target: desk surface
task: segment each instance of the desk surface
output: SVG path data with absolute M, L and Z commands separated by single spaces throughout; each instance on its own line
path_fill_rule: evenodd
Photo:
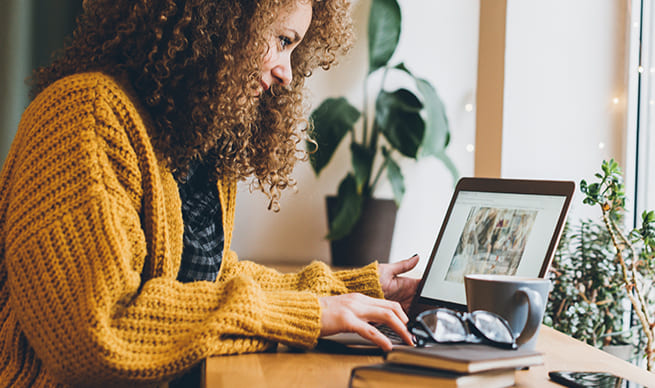
M 231 356 L 212 357 L 207 360 L 205 368 L 205 387 L 210 388 L 248 386 L 261 388 L 290 387 L 326 387 L 347 388 L 351 369 L 356 366 L 380 362 L 382 358 L 378 356 L 346 355 L 315 352 L 293 352 L 283 347 L 276 353 L 266 353 Z M 516 387 L 562 387 L 548 380 L 547 372 L 551 370 L 573 370 L 606 371 L 632 380 L 648 387 L 655 387 L 655 375 L 543 325 L 540 332 L 537 348 L 545 354 L 545 365 L 531 367 L 530 370 L 516 371 Z
M 281 346 L 277 353 L 265 353 L 215 357 L 208 358 L 205 364 L 203 380 L 207 388 L 225 388 L 247 386 L 262 388 L 314 387 L 319 388 L 347 388 L 351 370 L 355 366 L 382 362 L 382 357 L 375 356 L 331 354 L 312 351 L 308 352 L 292 352 Z M 516 372 L 516 387 L 563 387 L 550 381 L 547 374 L 551 370 L 605 371 L 624 377 L 648 387 L 655 388 L 655 375 L 649 372 L 546 326 L 542 326 L 536 348 L 545 354 L 543 365 Z M 284 272 L 297 271 L 297 265 L 280 265 L 275 268 Z

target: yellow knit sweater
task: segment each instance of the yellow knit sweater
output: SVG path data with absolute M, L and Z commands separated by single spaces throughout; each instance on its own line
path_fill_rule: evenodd
M 97 72 L 66 77 L 44 90 L 26 109 L 0 177 L 0 386 L 50 386 L 149 383 L 170 379 L 210 355 L 263 351 L 278 342 L 304 347 L 314 346 L 320 331 L 320 309 L 318 297 L 355 291 L 382 298 L 376 263 L 359 270 L 333 272 L 317 261 L 296 274 L 282 274 L 250 262 L 240 261 L 230 247 L 234 218 L 235 182 L 218 182 L 224 221 L 225 251 L 218 280 L 182 284 L 176 280 L 181 258 L 183 229 L 180 200 L 176 183 L 170 172 L 157 161 L 147 130 L 146 116 L 115 80 Z

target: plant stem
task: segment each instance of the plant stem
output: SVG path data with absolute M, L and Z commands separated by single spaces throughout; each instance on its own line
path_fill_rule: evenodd
M 578 289 L 578 293 L 583 300 L 587 303 L 591 304 L 594 302 L 590 300 L 589 300 L 583 291 L 582 291 Z
M 555 315 L 558 317 L 560 316 L 567 304 L 566 301 L 566 299 L 563 299 Z
M 371 185 L 370 186 L 370 190 L 371 196 L 374 191 L 375 186 L 376 186 L 384 168 L 386 168 L 388 161 L 386 158 L 385 160 L 379 168 L 375 176 L 375 178 Z
M 632 254 L 634 255 L 634 248 L 627 241 L 625 237 L 616 226 L 614 222 L 610 220 L 608 212 L 601 206 L 603 220 L 610 234 L 613 244 L 617 250 L 617 254 L 621 266 L 624 283 L 627 293 L 627 295 L 631 302 L 637 315 L 643 330 L 647 338 L 646 354 L 647 360 L 647 370 L 652 371 L 653 351 L 653 333 L 648 319 L 646 306 L 634 297 L 633 290 L 641 300 L 639 288 L 633 273 L 635 272 L 629 271 L 622 252 L 621 245 L 617 239 L 617 234 L 622 241 L 628 245 L 631 249 Z M 627 276 L 631 272 L 633 277 L 632 280 Z M 637 259 L 633 255 L 633 263 Z M 646 309 L 646 315 L 644 312 Z
M 649 313 L 647 308 L 647 304 L 641 291 L 641 287 L 637 287 L 637 281 L 639 277 L 637 270 L 638 256 L 633 244 L 629 242 L 627 238 L 618 228 L 614 220 L 609 219 L 616 231 L 618 231 L 618 235 L 624 243 L 629 248 L 632 259 L 631 267 L 630 267 L 635 286 L 635 291 L 644 312 L 649 329 L 651 326 L 652 319 L 650 319 Z
M 367 145 L 367 147 L 373 154 L 373 164 L 378 154 L 378 140 L 380 132 L 380 129 L 375 119 L 373 119 L 370 142 L 366 143 L 366 138 L 362 144 Z M 370 182 L 370 177 L 366 181 L 371 183 L 368 186 L 371 197 L 373 194 L 382 172 L 386 167 L 388 163 L 386 159 L 385 160 L 376 173 L 373 182 Z M 389 68 L 385 66 L 380 85 L 380 91 L 384 91 L 384 84 L 386 80 L 388 74 Z
M 377 147 L 380 128 L 376 125 L 376 121 L 373 117 L 373 122 L 370 141 L 367 143 L 366 141 L 362 144 L 368 144 L 368 149 L 375 152 L 377 156 Z M 385 67 L 380 85 L 380 91 L 384 91 L 384 83 L 385 83 L 389 68 Z M 377 107 L 374 109 L 377 110 Z

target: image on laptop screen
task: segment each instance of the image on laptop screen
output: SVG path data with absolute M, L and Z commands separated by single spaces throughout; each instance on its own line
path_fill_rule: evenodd
M 548 252 L 553 240 L 559 237 L 559 226 L 560 218 L 568 203 L 566 195 L 558 195 L 473 191 L 462 190 L 457 193 L 442 233 L 425 274 L 419 297 L 461 305 L 466 305 L 464 282 L 464 276 L 472 273 L 499 274 L 532 277 L 543 276 L 544 260 L 549 261 Z

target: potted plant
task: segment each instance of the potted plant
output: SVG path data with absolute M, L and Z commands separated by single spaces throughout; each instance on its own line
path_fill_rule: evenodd
M 653 293 L 653 284 L 655 277 L 655 211 L 644 211 L 641 216 L 641 226 L 629 231 L 623 222 L 625 196 L 620 167 L 613 159 L 602 163 L 602 172 L 595 175 L 600 181 L 590 184 L 583 180 L 580 185 L 585 204 L 597 206 L 601 209 L 601 223 L 583 221 L 576 231 L 568 233 L 559 246 L 552 268 L 553 288 L 549 300 L 547 317 L 545 323 L 598 347 L 616 344 L 633 344 L 638 353 L 646 358 L 647 370 L 652 371 L 655 352 L 655 301 Z M 626 315 L 635 317 L 626 322 L 622 319 Z M 632 326 L 624 331 L 623 326 Z
M 621 285 L 620 273 L 610 258 L 615 258 L 615 251 L 609 234 L 602 223 L 585 218 L 575 225 L 567 223 L 551 266 L 550 275 L 553 287 L 549 297 L 544 323 L 593 346 L 603 348 L 610 346 L 631 346 L 635 338 L 630 331 L 624 331 L 624 306 L 622 302 L 626 297 L 625 290 Z
M 310 159 L 314 172 L 318 175 L 328 165 L 340 143 L 347 138 L 350 143 L 351 168 L 339 184 L 337 195 L 332 199 L 328 198 L 328 213 L 329 231 L 327 238 L 332 240 L 333 265 L 363 264 L 360 260 L 387 259 L 397 206 L 402 202 L 405 189 L 404 177 L 398 162 L 400 157 L 416 159 L 422 156 L 434 156 L 444 162 L 456 180 L 458 171 L 445 152 L 449 139 L 448 122 L 443 104 L 430 82 L 414 75 L 402 62 L 392 66 L 389 62 L 397 47 L 401 30 L 401 13 L 397 0 L 373 0 L 370 8 L 368 28 L 368 49 L 369 55 L 368 72 L 363 81 L 364 93 L 362 104 L 357 108 L 343 97 L 325 99 L 311 115 L 313 130 L 312 135 L 318 145 Z M 379 202 L 383 203 L 382 207 L 390 209 L 393 216 L 390 220 L 365 222 L 362 215 Z M 384 172 L 392 187 L 394 200 L 377 200 L 372 197 Z M 412 90 L 402 87 L 392 91 L 386 90 L 386 81 L 395 74 L 410 80 Z M 378 228 L 388 224 L 388 236 L 380 236 L 377 243 L 361 243 L 362 236 L 353 236 L 353 233 L 380 234 Z M 371 110 L 368 92 L 368 85 L 374 75 L 381 80 L 377 95 Z M 374 257 L 367 257 L 367 253 L 359 251 L 350 242 L 356 242 L 357 246 L 379 247 L 386 245 L 386 253 L 373 253 Z

